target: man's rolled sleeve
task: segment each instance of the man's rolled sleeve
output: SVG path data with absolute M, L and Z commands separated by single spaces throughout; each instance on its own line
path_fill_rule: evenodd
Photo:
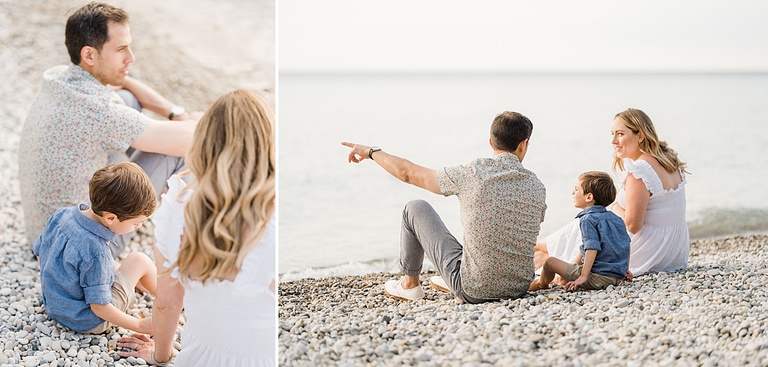
M 468 171 L 472 170 L 467 166 L 459 165 L 460 166 L 446 167 L 440 170 L 437 170 L 437 178 L 440 189 L 444 196 L 457 195 L 465 184 L 468 176 L 469 178 Z
M 103 141 L 107 150 L 124 150 L 128 148 L 148 126 L 149 122 L 149 117 L 129 107 L 115 101 L 110 101 L 105 118 L 95 130 L 103 132 Z

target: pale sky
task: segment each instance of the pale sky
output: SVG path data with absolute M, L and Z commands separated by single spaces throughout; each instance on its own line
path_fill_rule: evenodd
M 608 71 L 645 72 L 747 72 L 751 71 L 768 72 L 768 1 L 755 0 L 715 1 L 711 0 L 591 1 L 550 0 L 546 1 L 516 1 L 494 0 L 485 1 L 399 0 L 376 1 L 338 0 L 278 0 L 278 64 L 280 73 L 365 72 L 604 72 Z

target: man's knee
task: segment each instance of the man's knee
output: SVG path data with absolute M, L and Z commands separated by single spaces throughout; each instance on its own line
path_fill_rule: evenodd
M 141 111 L 142 108 L 140 103 L 134 94 L 130 91 L 126 89 L 120 89 L 116 91 L 117 93 L 125 103 L 127 106 L 139 111 Z
M 427 201 L 423 200 L 412 200 L 406 204 L 404 210 L 404 214 L 410 212 L 422 212 L 426 210 L 432 210 L 431 206 Z

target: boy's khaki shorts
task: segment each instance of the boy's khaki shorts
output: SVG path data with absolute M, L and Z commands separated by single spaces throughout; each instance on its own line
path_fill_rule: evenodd
M 624 279 L 592 273 L 590 273 L 585 283 L 579 287 L 586 290 L 597 290 L 604 289 L 611 285 L 617 286 Z M 577 279 L 581 276 L 583 265 L 570 264 L 567 270 L 566 277 L 564 277 L 566 281 L 573 281 Z
M 115 281 L 112 286 L 111 290 L 112 294 L 112 304 L 125 314 L 133 302 L 134 298 L 135 290 L 128 277 L 123 273 L 119 271 L 116 271 L 115 276 Z M 108 330 L 111 326 L 110 322 L 104 321 L 103 323 L 84 333 L 97 334 L 102 333 Z

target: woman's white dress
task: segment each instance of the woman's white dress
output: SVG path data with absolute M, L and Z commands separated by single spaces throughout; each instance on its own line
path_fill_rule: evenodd
M 268 288 L 275 278 L 275 220 L 272 216 L 259 243 L 246 258 L 240 271 L 233 281 L 210 281 L 205 284 L 195 281 L 188 281 L 185 285 L 184 307 L 187 321 L 181 336 L 181 350 L 173 364 L 180 367 L 197 366 L 232 366 L 255 367 L 276 365 L 276 295 Z M 157 242 L 156 247 L 167 260 L 164 266 L 169 267 L 177 260 L 184 223 L 184 206 L 191 195 L 189 190 L 179 202 L 178 197 L 185 183 L 176 174 L 168 180 L 168 192 L 162 195 L 162 204 L 153 217 Z M 178 277 L 178 268 L 172 270 L 172 276 Z
M 651 194 L 641 230 L 631 236 L 630 269 L 634 276 L 659 272 L 670 272 L 686 268 L 689 256 L 690 240 L 686 218 L 685 179 L 681 172 L 682 181 L 676 189 L 665 190 L 660 179 L 650 164 L 644 160 L 630 161 L 626 160 L 625 165 L 626 171 L 622 172 L 621 183 L 626 177 L 627 173 L 632 173 L 635 178 L 641 179 Z M 564 227 L 548 236 L 546 240 L 549 255 L 570 262 L 578 252 L 581 244 L 581 236 L 578 218 Z M 622 186 L 617 195 L 617 202 L 621 207 L 626 208 L 626 193 Z

